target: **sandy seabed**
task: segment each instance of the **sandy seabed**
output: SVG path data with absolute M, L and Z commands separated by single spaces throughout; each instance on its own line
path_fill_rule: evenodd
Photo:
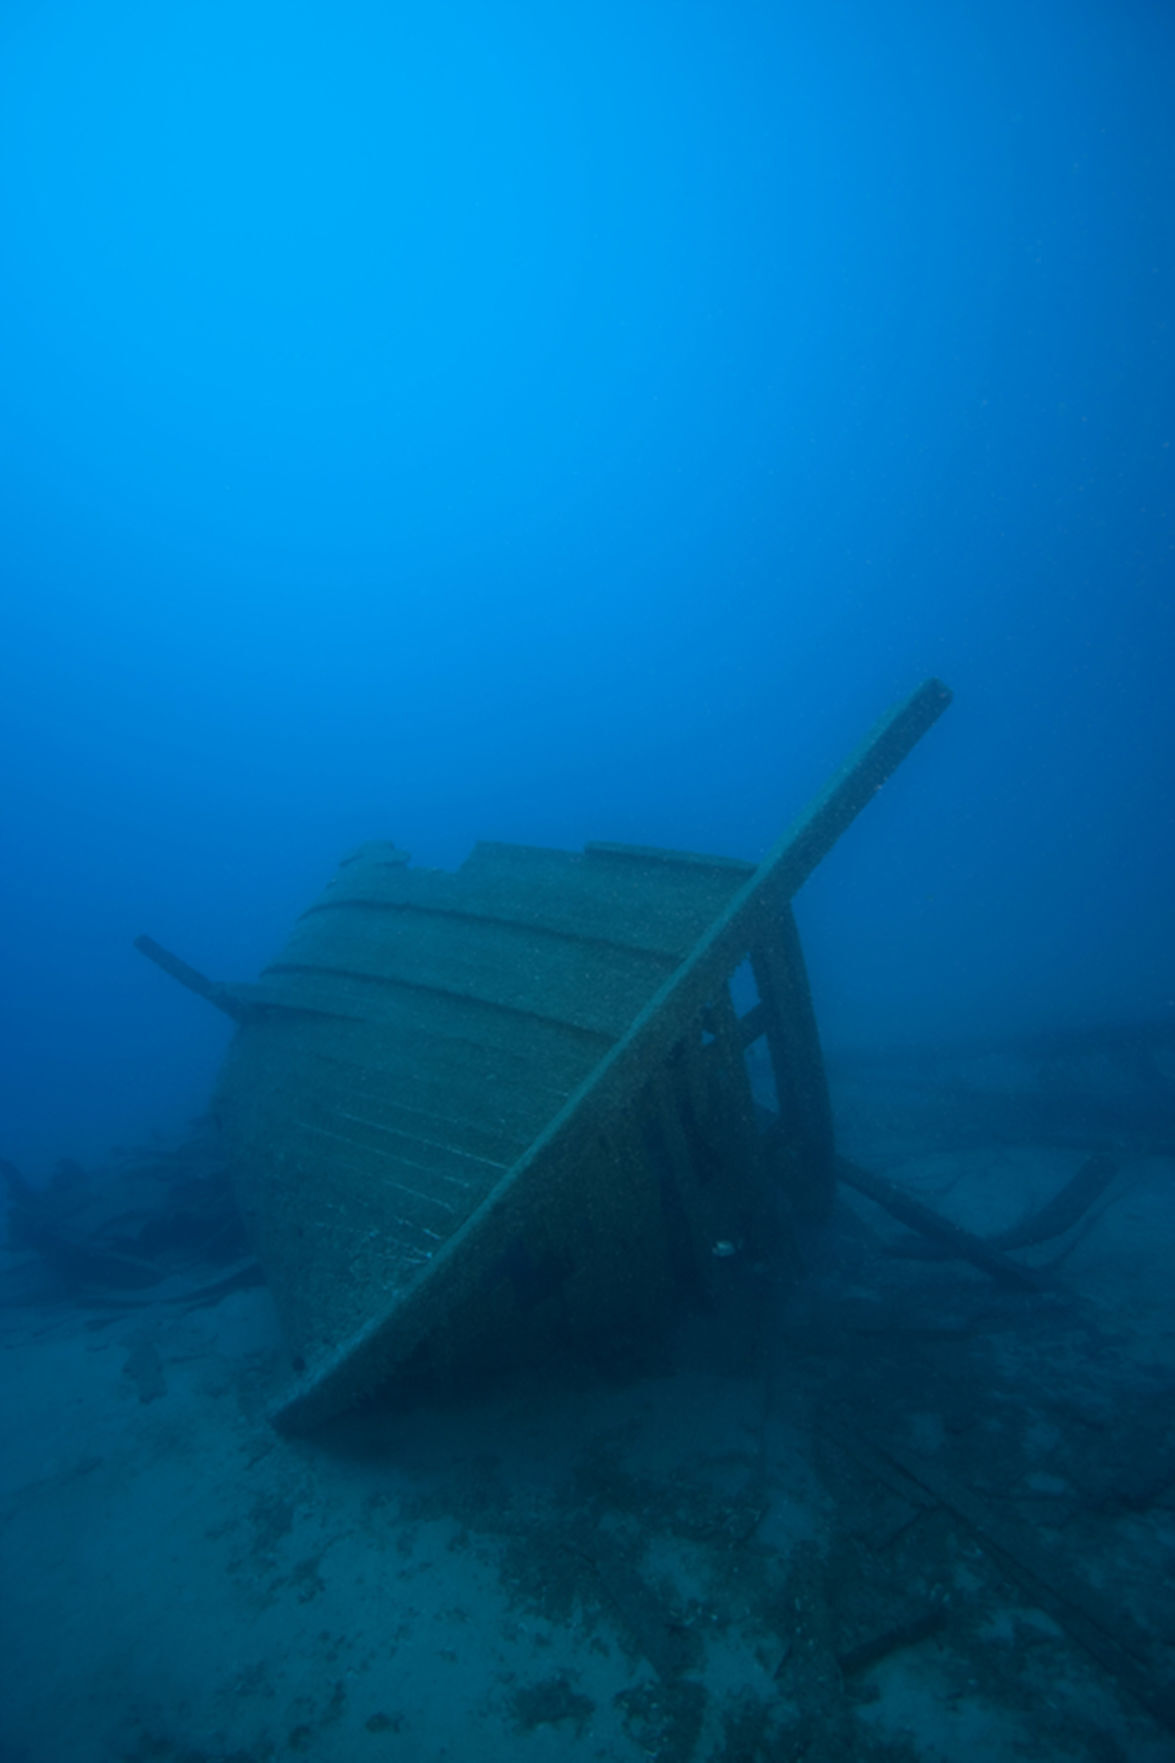
M 234 1290 L 212 1304 L 121 1309 L 12 1300 L 0 1312 L 4 1417 L 0 1461 L 0 1756 L 4 1763 L 354 1763 L 587 1759 L 632 1763 L 830 1763 L 843 1759 L 1170 1763 L 1175 1747 L 1175 1170 L 1163 1147 L 1119 1144 L 1116 1181 L 1075 1233 L 1026 1257 L 1044 1270 L 1039 1292 L 1008 1292 L 963 1264 L 900 1257 L 903 1230 L 861 1198 L 846 1195 L 831 1226 L 806 1243 L 804 1275 L 785 1295 L 742 1255 L 730 1278 L 764 1291 L 729 1318 L 700 1315 L 626 1365 L 563 1365 L 425 1399 L 386 1401 L 308 1440 L 279 1437 L 265 1416 L 288 1371 L 265 1287 Z M 891 1073 L 863 1071 L 837 1085 L 840 1142 L 851 1154 L 975 1231 L 996 1232 L 1057 1191 L 1081 1161 L 1080 1149 L 943 1130 L 951 1111 L 898 1106 Z

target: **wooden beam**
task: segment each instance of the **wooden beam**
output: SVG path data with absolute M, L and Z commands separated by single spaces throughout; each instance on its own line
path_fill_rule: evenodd
M 147 935 L 140 935 L 134 939 L 134 947 L 163 971 L 187 989 L 238 1021 L 244 1020 L 249 1014 L 248 1006 L 236 996 L 233 988 L 221 982 L 212 981 Z
M 774 929 L 751 950 L 751 961 L 763 1013 L 763 1026 L 771 1058 L 782 1134 L 798 1153 L 800 1181 L 792 1198 L 804 1217 L 825 1218 L 832 1207 L 835 1191 L 833 1117 L 812 999 L 799 936 L 790 906 L 784 906 Z
M 845 1184 L 860 1192 L 905 1224 L 943 1245 L 951 1255 L 968 1261 L 1001 1283 L 1030 1290 L 1039 1289 L 1044 1283 L 1036 1272 L 1013 1261 L 979 1237 L 924 1206 L 891 1182 L 868 1171 L 839 1155 L 835 1161 L 836 1173 Z

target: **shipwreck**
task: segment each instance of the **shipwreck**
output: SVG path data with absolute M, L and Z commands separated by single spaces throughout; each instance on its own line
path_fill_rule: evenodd
M 950 702 L 949 689 L 932 678 L 891 710 L 761 863 L 601 842 L 570 852 L 483 841 L 455 872 L 416 868 L 393 843 L 368 843 L 346 860 L 255 984 L 214 983 L 145 936 L 136 945 L 168 973 L 236 1021 L 213 1104 L 227 1145 L 238 1207 L 254 1241 L 289 1346 L 293 1377 L 273 1416 L 282 1428 L 306 1430 L 368 1396 L 396 1371 L 537 1334 L 584 1339 L 622 1317 L 638 1325 L 688 1286 L 705 1293 L 737 1254 L 770 1255 L 796 1219 L 819 1217 L 831 1207 L 838 1173 L 826 1076 L 791 898 Z M 756 1101 L 750 1068 L 770 1070 L 772 1106 Z M 731 988 L 740 969 L 754 982 Z

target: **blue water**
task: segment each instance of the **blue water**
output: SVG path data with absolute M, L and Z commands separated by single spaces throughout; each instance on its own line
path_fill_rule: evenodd
M 132 953 L 145 930 L 217 978 L 252 978 L 349 847 L 388 836 L 426 863 L 457 864 L 477 836 L 564 845 L 602 837 L 759 856 L 885 707 L 933 671 L 956 688 L 957 702 L 797 902 L 826 1042 L 867 1044 L 1171 1014 L 1175 1007 L 1171 921 L 1175 386 L 1175 14 L 1157 0 L 786 5 L 590 0 L 535 3 L 65 5 L 8 0 L 0 15 L 0 398 L 3 1039 L 0 1152 L 32 1172 L 199 1111 L 228 1027 Z

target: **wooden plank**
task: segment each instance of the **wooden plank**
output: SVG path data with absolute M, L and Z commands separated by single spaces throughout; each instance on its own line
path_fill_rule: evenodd
M 664 1160 L 664 1177 L 671 1186 L 672 1199 L 666 1202 L 668 1245 L 679 1280 L 710 1305 L 716 1297 L 715 1266 L 711 1253 L 714 1243 L 729 1234 L 730 1222 L 722 1210 L 719 1184 L 701 1181 L 695 1148 L 682 1122 L 681 1094 L 685 1081 L 685 1070 L 671 1061 L 650 1084 L 647 1095 L 648 1126 Z
M 411 987 L 576 1027 L 616 1040 L 676 964 L 676 958 L 557 935 L 532 927 L 508 926 L 484 920 L 423 914 L 374 914 L 359 907 L 303 918 L 279 958 L 264 971 L 262 980 L 277 974 L 338 975 L 357 987 Z
M 761 1171 L 761 1143 L 756 1121 L 755 1106 L 743 1052 L 739 1024 L 728 985 L 723 985 L 707 1011 L 707 1019 L 714 1041 L 715 1080 L 713 1085 L 711 1106 L 718 1116 L 715 1124 L 728 1161 L 733 1159 L 737 1167 L 736 1183 L 743 1186 L 757 1181 Z
M 411 1021 L 416 1016 L 427 1034 L 427 1025 L 447 1011 L 455 1024 L 453 1038 L 472 1046 L 504 1052 L 523 1044 L 541 1057 L 551 1047 L 579 1049 L 596 1059 L 615 1042 L 616 1036 L 595 1027 L 521 1009 L 459 991 L 402 982 L 380 982 L 331 970 L 270 968 L 263 981 L 250 990 L 255 1013 L 273 1011 L 293 1022 L 333 1021 L 369 1030 L 374 1036 L 412 1034 Z
M 243 1020 L 246 1010 L 232 986 L 212 981 L 147 935 L 139 935 L 134 940 L 134 947 L 178 983 L 236 1020 Z
M 1001 1283 L 1027 1290 L 1039 1289 L 1044 1282 L 1037 1273 L 1016 1263 L 980 1238 L 922 1205 L 891 1182 L 875 1175 L 847 1159 L 838 1156 L 835 1161 L 836 1172 L 840 1179 L 911 1228 L 932 1238 L 949 1249 L 950 1253 L 982 1270 Z
M 833 1202 L 835 1187 L 833 1117 L 809 983 L 793 912 L 787 904 L 780 910 L 775 923 L 751 951 L 752 968 L 760 997 L 756 1011 L 768 1043 L 783 1135 L 794 1145 L 798 1156 L 799 1181 L 794 1183 L 791 1198 L 805 1218 L 825 1217 Z
M 1125 1609 L 1108 1601 L 1103 1587 L 1096 1590 L 1073 1576 L 1067 1565 L 1043 1548 L 1035 1537 L 989 1507 L 981 1498 L 936 1464 L 887 1437 L 872 1440 L 875 1448 L 967 1525 L 1037 1603 L 1057 1619 L 1071 1639 L 1084 1650 L 1166 1730 L 1175 1734 L 1175 1686 L 1157 1673 L 1152 1650 Z
M 417 898 L 379 898 L 368 885 L 343 888 L 311 906 L 297 921 L 302 926 L 322 915 L 329 928 L 331 915 L 351 913 L 359 923 L 367 915 L 374 935 L 412 936 L 414 920 L 422 925 L 433 919 L 459 938 L 465 928 L 533 937 L 536 943 L 547 937 L 636 961 L 657 961 L 667 967 L 687 951 L 696 922 L 705 925 L 713 915 L 696 900 L 687 901 L 674 935 L 667 926 L 673 913 L 647 898 L 594 900 L 571 887 L 550 900 L 521 889 L 507 896 L 503 890 L 474 889 L 462 884 L 461 873 L 443 879 L 453 882 L 452 890 L 439 888 L 436 876 L 408 871 L 403 882 L 421 881 Z M 407 885 L 396 891 L 409 893 Z
M 495 1118 L 491 1108 L 472 1119 L 451 1107 L 437 1106 L 445 1092 L 438 1090 L 429 1097 L 432 1107 L 423 1107 L 421 1094 L 413 1087 L 391 1097 L 381 1087 L 335 1084 L 316 1098 L 356 1136 L 387 1146 L 398 1139 L 436 1146 L 461 1158 L 470 1158 L 500 1170 L 508 1169 L 525 1150 L 527 1141 L 508 1131 Z
M 992 1248 L 1000 1251 L 1038 1245 L 1067 1232 L 1084 1217 L 1114 1179 L 1118 1171 L 1117 1161 L 1106 1152 L 1097 1152 L 1086 1160 L 1057 1195 L 1014 1225 L 983 1239 Z M 952 1251 L 942 1243 L 919 1237 L 898 1246 L 898 1252 L 915 1259 L 948 1259 Z
M 727 901 L 749 867 L 716 859 L 713 867 L 621 863 L 590 846 L 581 854 L 481 841 L 457 872 L 372 865 L 345 865 L 302 918 L 352 905 L 390 911 L 408 910 L 482 919 L 505 926 L 529 927 L 581 941 L 596 940 L 627 950 L 681 958 Z
M 527 1144 L 538 1129 L 575 1089 L 577 1080 L 571 1071 L 531 1068 L 529 1072 L 519 1070 L 515 1062 L 463 1061 L 458 1057 L 431 1058 L 428 1049 L 398 1043 L 370 1045 L 363 1050 L 363 1062 L 337 1061 L 326 1044 L 315 1049 L 317 1059 L 337 1068 L 332 1074 L 339 1103 L 378 1104 L 392 1112 L 400 1109 L 453 1121 L 467 1120 L 471 1129 L 495 1135 L 525 1136 Z M 581 1059 L 576 1068 L 583 1077 L 594 1061 Z
M 743 859 L 664 848 L 605 841 L 590 841 L 584 847 L 585 855 L 596 861 L 609 861 L 627 869 L 648 869 L 660 877 L 667 869 L 687 872 L 692 880 L 705 873 L 717 875 L 732 886 L 750 877 L 757 867 L 754 863 Z
M 310 1110 L 304 1103 L 295 1105 L 299 1111 L 289 1119 L 294 1142 L 314 1134 L 326 1146 L 336 1143 L 383 1161 L 390 1170 L 395 1163 L 427 1173 L 443 1199 L 446 1185 L 454 1184 L 467 1191 L 472 1185 L 482 1189 L 502 1177 L 516 1159 L 506 1160 L 455 1144 L 450 1136 L 434 1138 L 421 1131 L 390 1126 L 352 1109 L 327 1107 Z
M 466 1043 L 347 1034 L 356 1025 L 300 1024 L 292 1031 L 285 1021 L 243 1030 L 229 1049 L 218 1088 L 218 1105 L 246 1106 L 250 1095 L 278 1094 L 287 1108 L 303 1097 L 324 1097 L 330 1104 L 388 1120 L 437 1119 L 462 1147 L 517 1159 L 596 1060 L 581 1050 L 575 1064 L 544 1065 L 539 1052 L 529 1061 Z
M 702 1179 L 708 1179 L 718 1166 L 720 1149 L 714 1142 L 710 1106 L 712 1071 L 712 1039 L 705 1035 L 706 1045 L 701 1014 L 686 1026 L 680 1039 L 670 1050 L 667 1061 L 674 1074 L 679 1097 L 679 1113 Z

